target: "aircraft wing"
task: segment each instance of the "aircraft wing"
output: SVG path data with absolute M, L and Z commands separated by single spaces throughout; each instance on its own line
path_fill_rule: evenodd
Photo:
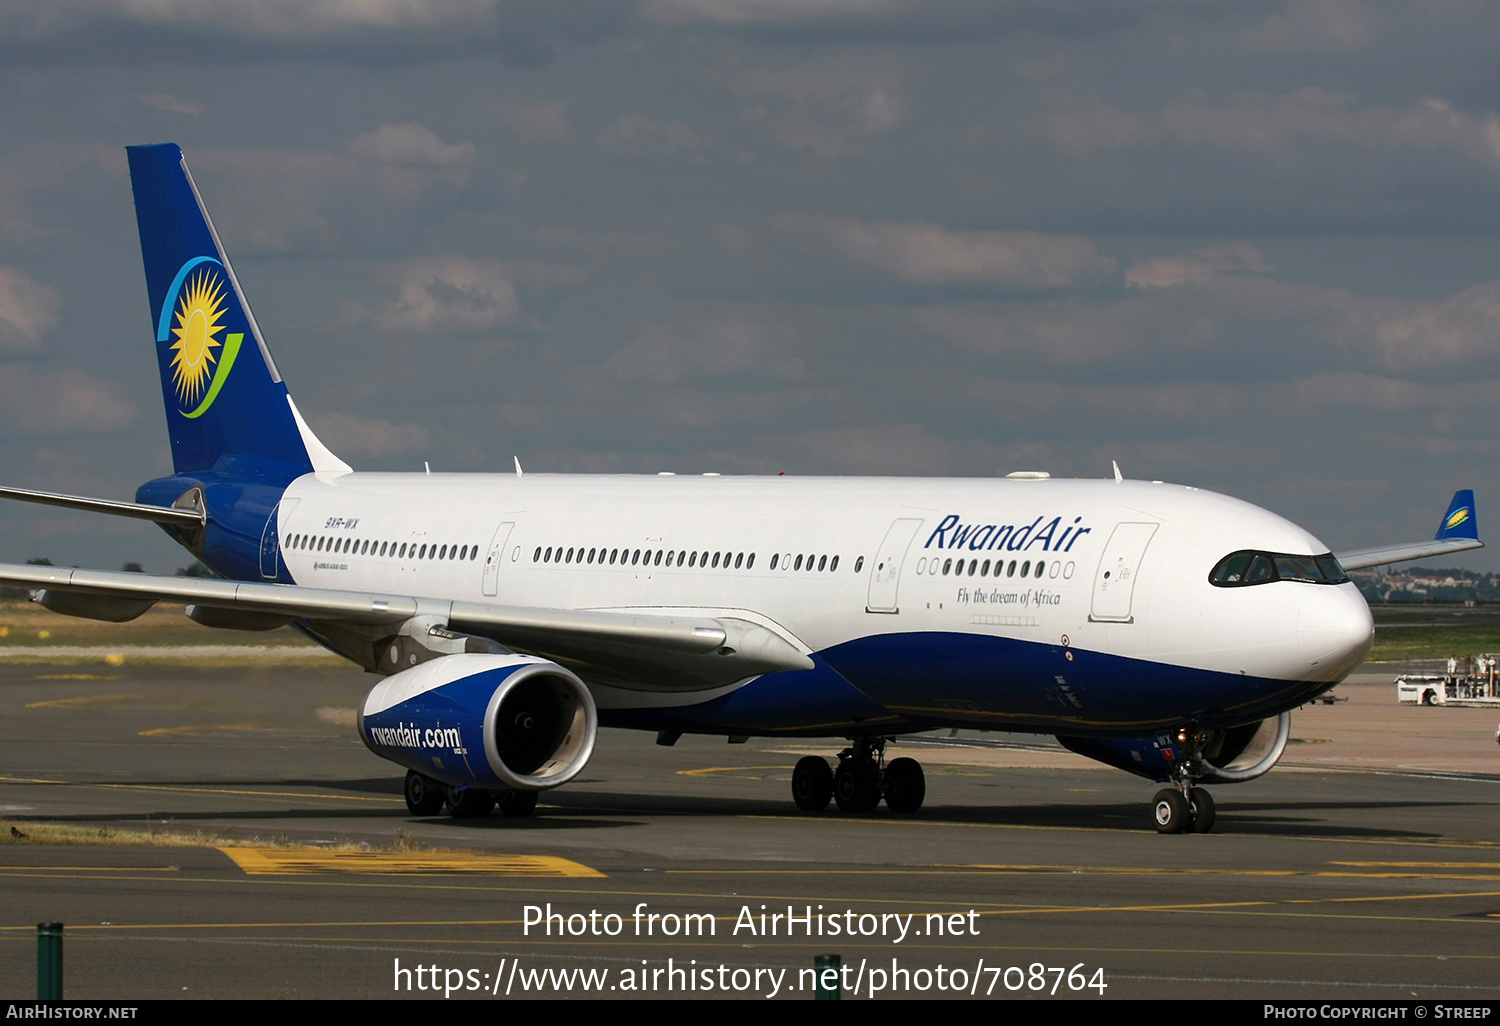
M 393 635 L 410 617 L 430 617 L 454 630 L 492 638 L 509 647 L 599 669 L 605 676 L 631 680 L 643 678 L 666 690 L 689 690 L 731 683 L 762 673 L 814 668 L 805 647 L 770 626 L 731 615 L 691 616 L 638 611 L 540 609 L 402 595 L 302 587 L 290 585 L 86 570 L 47 566 L 0 564 L 0 582 L 78 597 L 74 610 L 87 609 L 87 596 L 95 597 L 96 609 L 75 614 L 120 621 L 136 617 L 157 601 L 183 602 L 216 609 L 375 628 L 389 626 Z
M 1484 547 L 1478 536 L 1473 490 L 1464 489 L 1456 492 L 1439 526 L 1438 531 L 1433 540 L 1397 545 L 1358 549 L 1334 553 L 1344 570 L 1354 570 L 1392 563 L 1444 555 Z

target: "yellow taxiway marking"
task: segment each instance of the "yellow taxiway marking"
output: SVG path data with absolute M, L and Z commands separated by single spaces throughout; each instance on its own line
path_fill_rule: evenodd
M 605 874 L 576 862 L 553 856 L 459 853 L 410 853 L 235 847 L 222 847 L 217 849 L 231 859 L 248 875 L 355 874 L 480 874 L 496 876 L 602 878 Z
M 88 681 L 97 680 L 104 681 L 121 679 L 119 674 L 111 674 L 105 675 L 85 673 L 57 673 L 37 675 L 34 679 L 39 680 L 79 680 Z
M 43 708 L 68 708 L 79 707 L 97 704 L 111 704 L 130 700 L 131 696 L 123 694 L 103 694 L 71 698 L 57 699 L 28 703 L 23 707 L 28 709 Z
M 693 777 L 701 777 L 719 773 L 756 770 L 793 770 L 794 766 L 784 765 L 774 766 L 722 766 L 683 770 L 677 771 L 677 775 L 683 775 Z
M 1471 862 L 1430 862 L 1408 861 L 1334 861 L 1331 865 L 1374 868 L 1423 868 L 1446 869 L 1500 869 L 1500 862 L 1479 863 Z
M 275 730 L 276 728 L 250 723 L 230 724 L 196 725 L 157 728 L 138 732 L 138 736 L 147 737 L 178 736 L 199 736 L 215 732 L 266 732 Z
M 34 778 L 20 778 L 0 776 L 0 782 L 7 782 L 141 790 L 196 793 L 229 794 L 263 797 L 328 799 L 333 800 L 392 803 L 405 803 L 402 798 L 294 792 L 264 791 L 222 788 L 94 782 L 81 782 Z

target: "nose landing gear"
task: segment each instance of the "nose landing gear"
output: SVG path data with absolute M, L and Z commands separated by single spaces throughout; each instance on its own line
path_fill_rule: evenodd
M 1176 738 L 1182 757 L 1175 764 L 1172 775 L 1174 786 L 1159 791 L 1153 799 L 1152 814 L 1155 827 L 1159 833 L 1206 833 L 1211 831 L 1216 821 L 1215 803 L 1208 791 L 1193 784 L 1203 775 L 1204 748 L 1216 739 L 1215 732 L 1189 726 L 1178 730 Z
M 925 777 L 917 760 L 904 757 L 885 764 L 883 758 L 885 739 L 854 739 L 851 746 L 840 753 L 837 770 L 831 772 L 825 759 L 813 756 L 802 758 L 795 767 L 792 780 L 793 798 L 799 808 L 808 811 L 823 811 L 832 799 L 846 813 L 867 813 L 876 808 L 883 798 L 892 813 L 905 814 L 915 812 L 925 799 Z
M 1153 801 L 1153 819 L 1158 832 L 1165 833 L 1209 832 L 1213 827 L 1216 816 L 1213 798 L 1204 788 L 1189 787 L 1184 790 L 1170 788 L 1159 791 Z

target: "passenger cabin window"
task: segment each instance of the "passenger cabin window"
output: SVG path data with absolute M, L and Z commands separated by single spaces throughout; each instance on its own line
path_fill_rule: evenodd
M 1219 587 L 1243 587 L 1282 581 L 1295 581 L 1318 584 L 1344 584 L 1350 579 L 1331 552 L 1318 555 L 1281 554 L 1251 551 L 1238 551 L 1225 557 L 1214 567 L 1209 576 L 1210 583 Z

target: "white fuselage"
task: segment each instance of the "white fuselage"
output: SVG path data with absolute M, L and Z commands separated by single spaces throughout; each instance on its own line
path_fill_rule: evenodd
M 979 636 L 1107 655 L 1169 667 L 1287 682 L 1338 682 L 1364 657 L 1373 635 L 1369 611 L 1355 586 L 1280 582 L 1258 587 L 1222 588 L 1209 584 L 1209 572 L 1222 557 L 1241 548 L 1310 555 L 1328 551 L 1314 536 L 1270 512 L 1215 493 L 1160 483 L 1067 480 L 395 474 L 359 473 L 331 477 L 305 476 L 288 487 L 278 513 L 281 554 L 291 578 L 302 585 L 542 608 L 735 612 L 774 627 L 815 654 L 875 636 Z

